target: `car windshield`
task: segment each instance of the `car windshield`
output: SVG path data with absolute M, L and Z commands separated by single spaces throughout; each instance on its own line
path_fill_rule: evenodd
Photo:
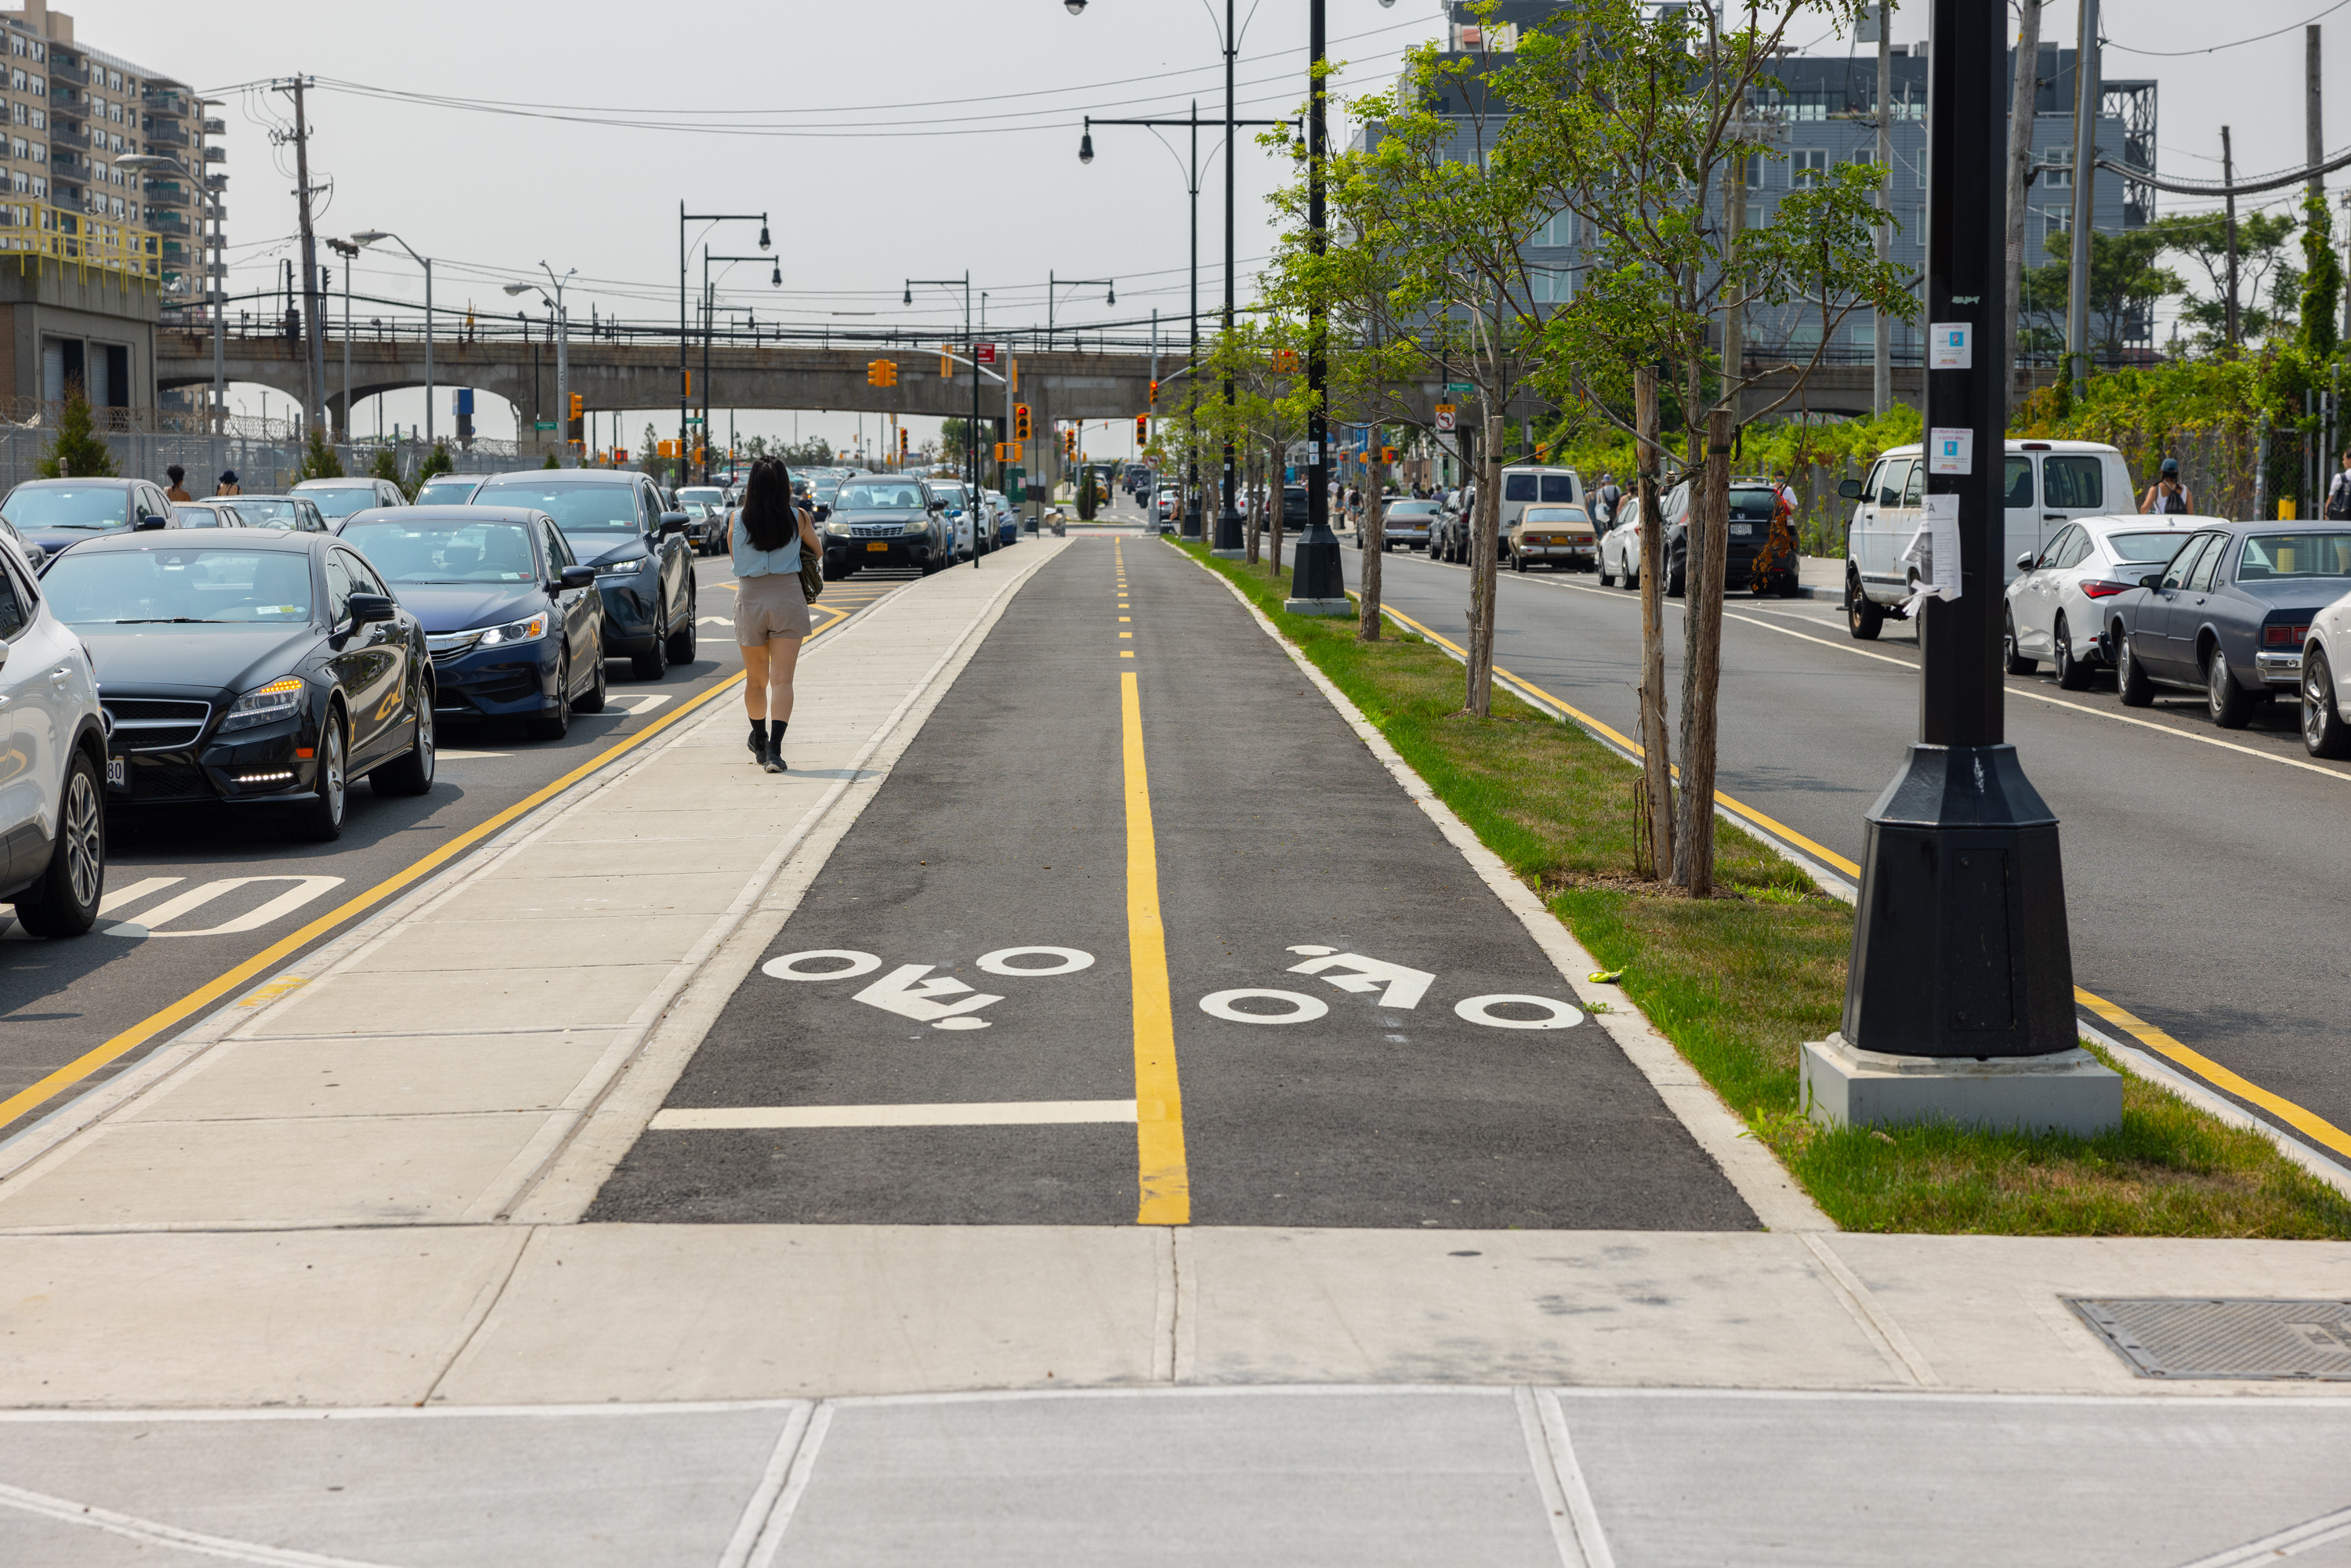
M 415 498 L 415 505 L 460 505 L 468 502 L 478 481 L 473 477 L 456 478 L 444 477 L 431 481 L 420 488 Z
M 298 504 L 289 499 L 246 497 L 239 497 L 233 508 L 245 526 L 292 531 L 298 520 Z
M 2117 558 L 2124 562 L 2162 564 L 2169 559 L 2188 535 L 2186 530 L 2168 530 L 2165 531 L 2120 533 L 2108 537 L 2107 543 Z
M 299 623 L 311 614 L 311 565 L 307 552 L 207 547 L 159 547 L 136 550 L 69 551 L 57 559 L 42 580 L 43 591 L 59 617 L 71 624 L 224 623 Z
M 1388 508 L 1387 516 L 1391 517 L 1423 517 L 1434 515 L 1437 509 L 1437 504 L 1429 501 L 1394 502 Z
M 867 483 L 847 484 L 840 489 L 836 510 L 883 509 L 922 510 L 924 506 L 922 488 L 918 484 L 907 483 Z
M 697 502 L 713 509 L 724 505 L 725 490 L 716 486 L 697 486 L 680 489 L 678 493 L 679 501 L 689 506 Z
M 1734 521 L 1770 521 L 1777 510 L 1779 500 L 1776 492 L 1763 489 L 1734 489 L 1729 496 L 1729 516 Z
M 632 485 L 521 479 L 486 482 L 475 495 L 475 504 L 526 507 L 549 514 L 567 536 L 581 533 L 636 533 L 641 531 L 635 488 Z
M 181 528 L 197 528 L 225 527 L 222 515 L 213 507 L 196 506 L 175 506 L 172 509 L 172 520 L 174 527 Z
M 363 519 L 344 528 L 342 538 L 356 547 L 388 579 L 397 584 L 518 583 L 536 581 L 538 571 L 528 524 L 512 521 L 466 518 L 412 519 L 406 507 L 377 518 Z
M 2351 576 L 2351 531 L 2312 531 L 2255 535 L 2245 539 L 2237 577 L 2238 581 L 2263 580 L 2285 578 L 2336 578 Z
M 379 504 L 377 495 L 372 486 L 341 486 L 303 490 L 304 496 L 314 503 L 328 518 L 340 519 Z
M 1576 507 L 1536 507 L 1529 509 L 1525 516 L 1525 521 L 1538 523 L 1579 523 L 1588 521 L 1588 516 L 1583 508 Z
M 19 528 L 83 529 L 97 530 L 122 528 L 127 522 L 126 491 L 120 486 L 26 486 L 16 488 L 0 507 L 0 515 Z

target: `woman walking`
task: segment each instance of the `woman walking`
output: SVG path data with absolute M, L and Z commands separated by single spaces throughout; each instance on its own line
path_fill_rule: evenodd
M 730 554 L 737 583 L 735 625 L 745 664 L 744 697 L 750 723 L 747 745 L 755 759 L 769 773 L 787 770 L 779 751 L 793 707 L 793 682 L 799 651 L 812 624 L 799 576 L 802 549 L 820 550 L 809 513 L 796 507 L 790 476 L 782 461 L 763 457 L 753 464 L 740 505 L 729 520 Z

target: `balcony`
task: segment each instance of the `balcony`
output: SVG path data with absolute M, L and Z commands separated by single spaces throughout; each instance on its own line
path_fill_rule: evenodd
M 145 138 L 150 147 L 170 147 L 177 149 L 184 149 L 190 145 L 190 140 L 181 130 L 174 126 L 157 125 L 148 129 Z
M 85 66 L 69 63 L 63 57 L 53 55 L 49 64 L 49 76 L 53 81 L 66 81 L 86 89 L 90 85 L 90 74 Z
M 204 120 L 201 123 L 201 130 L 206 137 L 218 137 L 225 135 L 226 130 L 225 120 L 214 118 Z
M 185 236 L 192 233 L 191 226 L 184 216 L 177 213 L 150 209 L 145 215 L 144 226 L 156 233 L 166 235 Z
M 205 146 L 204 152 L 204 162 L 225 162 L 227 154 L 225 149 L 216 144 Z

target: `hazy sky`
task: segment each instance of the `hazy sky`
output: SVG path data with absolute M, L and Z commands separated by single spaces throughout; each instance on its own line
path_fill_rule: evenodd
M 1118 280 L 1115 311 L 1094 287 L 1065 295 L 1056 319 L 1080 322 L 1186 309 L 1186 217 L 1182 132 L 1102 129 L 1091 167 L 1075 158 L 1081 115 L 1149 116 L 1221 109 L 1223 0 L 1095 0 L 1076 18 L 1057 0 L 893 0 L 889 4 L 710 0 L 674 8 L 590 1 L 563 7 L 416 0 L 391 10 L 240 0 L 83 0 L 76 22 L 82 41 L 212 89 L 301 71 L 315 78 L 312 169 L 333 183 L 320 233 L 388 228 L 436 259 L 436 302 L 513 314 L 501 283 L 576 267 L 572 312 L 676 319 L 678 201 L 696 210 L 768 210 L 784 259 L 784 289 L 770 288 L 766 267 L 738 266 L 727 276 L 722 306 L 805 324 L 961 326 L 961 298 L 918 290 L 913 311 L 898 304 L 903 277 L 973 275 L 993 323 L 1042 323 L 1047 273 Z M 2104 11 L 2108 77 L 2153 77 L 2160 85 L 2159 163 L 2178 174 L 2217 174 L 2219 125 L 2232 123 L 2241 169 L 2262 172 L 2299 164 L 2303 144 L 2301 26 L 2330 0 L 2114 0 Z M 230 290 L 269 287 L 296 246 L 290 150 L 271 148 L 266 125 L 288 119 L 282 95 L 228 91 Z M 1305 0 L 1241 0 L 1240 113 L 1286 115 L 1303 97 Z M 1439 33 L 1437 0 L 1327 0 L 1332 56 L 1349 63 L 1341 93 L 1384 84 L 1405 47 Z M 1269 246 L 1265 196 L 1285 169 L 1245 138 L 1238 160 L 1240 277 Z M 1219 298 L 1222 161 L 1210 163 L 1201 198 L 1204 305 Z M 369 256 L 354 270 L 360 291 L 422 298 L 421 277 L 405 257 Z M 2351 7 L 2325 17 L 2335 56 L 2351 61 Z M 757 229 L 734 225 L 710 236 L 718 253 L 750 253 Z M 2076 7 L 2049 5 L 2043 37 L 2072 42 Z M 2283 27 L 2282 37 L 2182 58 L 2126 51 L 2203 49 Z M 556 105 L 585 123 L 460 106 Z M 423 415 L 421 392 L 389 397 L 387 418 L 409 424 Z M 854 416 L 801 416 L 799 429 L 842 438 Z M 1924 36 L 1924 5 L 1896 16 L 1896 40 Z M 2345 141 L 2351 101 L 2329 106 L 2330 149 Z M 791 415 L 752 414 L 741 428 L 789 434 Z M 1825 27 L 1798 41 L 1841 53 L 1846 40 Z M 483 434 L 505 434 L 505 410 L 485 406 Z M 440 96 L 444 105 L 370 95 L 380 90 Z M 2351 97 L 2351 68 L 2335 68 L 2328 83 Z

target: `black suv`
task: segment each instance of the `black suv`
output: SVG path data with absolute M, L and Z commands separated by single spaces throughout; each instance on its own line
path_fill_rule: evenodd
M 946 497 L 916 476 L 861 475 L 842 480 L 830 507 L 818 507 L 824 541 L 823 574 L 829 580 L 844 577 L 864 567 L 913 567 L 928 575 L 952 564 L 956 555 L 954 528 L 945 516 Z
M 473 497 L 475 506 L 518 507 L 550 516 L 579 562 L 593 567 L 603 606 L 603 652 L 607 658 L 629 658 L 638 678 L 659 679 L 672 664 L 690 663 L 696 657 L 696 586 L 686 513 L 671 509 L 662 492 L 646 475 L 622 470 L 544 469 L 505 473 L 488 478 Z
M 1799 591 L 1798 560 L 1792 535 L 1773 549 L 1774 520 L 1779 507 L 1779 491 L 1766 479 L 1733 479 L 1729 489 L 1729 526 L 1723 580 L 1727 590 L 1749 589 L 1757 593 L 1795 598 Z M 1687 481 L 1668 493 L 1664 504 L 1665 531 L 1663 539 L 1667 563 L 1666 592 L 1677 597 L 1686 591 L 1690 487 Z

